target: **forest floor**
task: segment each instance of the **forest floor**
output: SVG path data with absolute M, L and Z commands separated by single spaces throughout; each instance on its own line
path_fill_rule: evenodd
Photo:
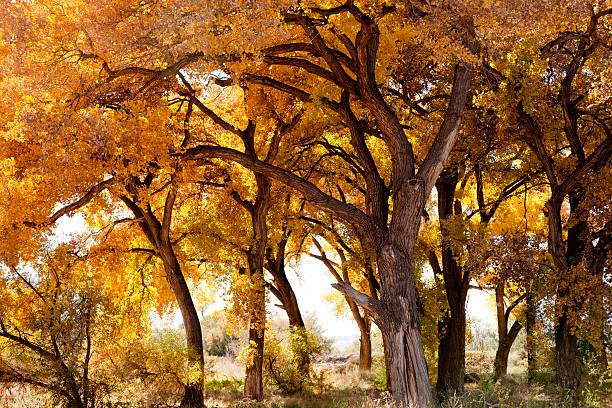
M 217 365 L 219 380 L 214 380 L 208 384 L 208 396 L 207 407 L 212 408 L 390 408 L 395 407 L 388 393 L 384 391 L 385 383 L 382 356 L 375 356 L 372 372 L 359 373 L 355 354 L 347 360 L 341 363 L 322 362 L 312 365 L 315 372 L 312 385 L 308 391 L 288 396 L 281 394 L 271 386 L 267 388 L 264 401 L 257 403 L 242 400 L 241 381 L 223 377 L 223 372 L 235 373 L 239 368 L 229 361 L 221 362 Z M 562 408 L 568 405 L 558 393 L 554 385 L 554 374 L 550 371 L 540 371 L 534 384 L 527 386 L 526 375 L 526 363 L 520 355 L 513 353 L 510 356 L 507 376 L 497 381 L 492 380 L 493 362 L 494 353 L 486 352 L 467 351 L 466 356 L 466 373 L 477 375 L 478 381 L 466 383 L 463 395 L 455 395 L 439 404 L 439 408 Z M 612 396 L 593 391 L 586 396 L 584 407 L 612 408 Z
M 243 373 L 242 365 L 234 359 L 226 357 L 216 358 L 212 367 L 213 373 L 205 383 L 207 408 L 396 408 L 386 390 L 382 355 L 375 355 L 371 372 L 358 372 L 357 355 L 353 354 L 326 358 L 313 364 L 314 375 L 307 391 L 285 396 L 271 384 L 266 384 L 265 397 L 262 402 L 246 402 L 242 396 L 243 381 L 241 377 Z M 478 381 L 466 383 L 464 394 L 452 396 L 434 408 L 563 408 L 568 406 L 559 395 L 554 386 L 554 374 L 550 371 L 539 372 L 534 385 L 527 385 L 525 373 L 526 369 L 524 360 L 520 355 L 512 353 L 509 360 L 508 375 L 497 382 L 492 381 L 493 352 L 467 351 L 466 356 L 466 373 L 477 376 Z M 11 391 L 0 392 L 0 408 L 23 408 L 56 407 L 50 400 L 32 390 L 16 389 Z M 581 408 L 612 408 L 612 395 L 607 395 L 600 389 L 586 391 L 586 399 Z M 135 403 L 131 401 L 107 405 L 103 407 L 122 408 L 169 408 L 177 405 Z M 429 370 L 435 372 L 435 366 Z

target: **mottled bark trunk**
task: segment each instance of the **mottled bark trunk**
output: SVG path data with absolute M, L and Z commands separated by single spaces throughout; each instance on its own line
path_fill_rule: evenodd
M 526 298 L 526 304 L 527 308 L 526 313 L 526 321 L 525 325 L 526 333 L 527 368 L 527 376 L 528 384 L 533 384 L 537 370 L 537 362 L 536 358 L 537 352 L 536 347 L 535 330 L 537 311 L 537 306 L 533 292 L 530 289 Z

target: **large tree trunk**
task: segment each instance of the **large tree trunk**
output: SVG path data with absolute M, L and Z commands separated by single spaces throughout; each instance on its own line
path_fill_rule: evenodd
M 572 332 L 570 323 L 568 320 L 567 308 L 560 306 L 565 310 L 558 314 L 557 319 L 557 323 L 555 329 L 556 361 L 556 373 L 557 385 L 570 391 L 570 393 L 574 393 L 578 386 L 577 369 L 577 338 Z
M 572 276 L 571 269 L 581 263 L 586 246 L 585 238 L 587 227 L 586 217 L 589 216 L 580 207 L 583 191 L 579 188 L 569 193 L 570 211 L 568 222 L 569 226 L 567 235 L 566 256 L 568 267 L 562 270 L 556 296 L 556 308 L 557 320 L 555 328 L 556 363 L 556 378 L 558 386 L 569 391 L 575 404 L 577 400 L 576 394 L 579 383 L 577 372 L 577 338 L 570 316 L 575 315 L 576 303 L 574 292 L 578 283 L 576 277 Z
M 458 216 L 462 215 L 461 203 L 455 199 L 455 192 L 458 181 L 458 173 L 456 169 L 445 169 L 436 183 L 436 188 L 438 192 L 438 208 L 442 238 L 442 271 L 433 271 L 443 274 L 445 292 L 449 307 L 438 327 L 439 344 L 438 351 L 438 375 L 436 385 L 437 392 L 444 395 L 463 392 L 465 376 L 465 340 L 466 318 L 465 306 L 469 281 L 469 273 L 463 270 L 457 261 L 457 255 L 452 246 L 452 238 L 442 222 L 450 220 L 453 215 Z
M 440 341 L 438 349 L 438 375 L 436 385 L 436 390 L 442 394 L 450 394 L 462 391 L 465 379 L 465 340 L 466 320 L 465 308 L 459 307 L 455 314 L 451 309 L 450 316 L 446 315 L 439 324 L 439 333 Z
M 384 338 L 386 368 L 389 374 L 390 383 L 388 386 L 396 401 L 403 407 L 424 407 L 431 406 L 434 401 L 430 386 L 428 369 L 422 344 L 416 301 L 416 293 L 412 270 L 412 251 L 408 254 L 396 245 L 391 243 L 384 246 L 378 255 L 378 265 L 381 282 L 381 300 L 386 309 L 382 321 L 377 322 Z
M 526 307 L 527 305 L 525 326 L 526 332 L 527 365 L 527 376 L 528 384 L 532 384 L 534 380 L 537 369 L 535 329 L 537 312 L 536 308 L 537 306 L 532 289 L 528 289 L 528 293 L 526 299 Z

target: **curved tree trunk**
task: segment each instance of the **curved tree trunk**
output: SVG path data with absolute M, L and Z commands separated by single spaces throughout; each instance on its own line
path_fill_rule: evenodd
M 496 301 L 496 309 L 498 328 L 498 346 L 494 363 L 494 379 L 507 375 L 507 368 L 509 352 L 523 325 L 516 320 L 508 331 L 508 324 L 511 312 L 526 295 L 521 296 L 510 305 L 507 309 L 504 305 L 505 287 L 505 282 L 503 281 L 496 285 L 495 289 Z
M 141 205 L 138 198 L 140 182 L 136 177 L 126 187 L 133 197 L 121 196 L 120 198 L 132 212 L 136 219 L 140 220 L 139 226 L 155 250 L 144 250 L 157 256 L 162 260 L 166 274 L 166 279 L 177 301 L 184 325 L 188 354 L 189 369 L 198 373 L 197 380 L 184 386 L 184 395 L 181 402 L 181 407 L 192 408 L 200 408 L 205 407 L 202 386 L 202 379 L 204 364 L 204 349 L 200 322 L 199 317 L 178 260 L 174 251 L 172 242 L 170 238 L 170 232 L 173 208 L 176 195 L 176 187 L 172 184 L 166 197 L 162 221 L 156 217 L 149 205 Z
M 168 261 L 164 260 L 164 264 L 168 282 L 177 300 L 184 325 L 188 350 L 188 360 L 191 370 L 199 371 L 198 379 L 196 382 L 185 385 L 184 395 L 180 407 L 197 408 L 204 406 L 202 384 L 201 378 L 203 373 L 204 363 L 203 357 L 204 351 L 201 328 L 198 314 L 190 294 L 189 289 L 183 276 L 178 261 L 174 255 L 174 258 L 169 258 Z M 174 251 L 169 251 L 168 256 L 172 256 Z
M 295 293 L 287 277 L 285 269 L 285 250 L 288 237 L 284 237 L 279 243 L 276 255 L 267 254 L 267 268 L 273 278 L 273 285 L 269 283 L 268 287 L 282 305 L 280 305 L 285 311 L 289 321 L 290 328 L 299 334 L 305 335 L 305 325 L 297 300 Z M 310 356 L 303 354 L 295 357 L 297 358 L 298 371 L 303 379 L 308 379 L 310 374 Z M 290 235 L 287 231 L 286 235 Z

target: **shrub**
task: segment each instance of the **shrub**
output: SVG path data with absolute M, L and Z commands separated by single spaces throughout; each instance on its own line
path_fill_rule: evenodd
M 278 389 L 282 394 L 293 394 L 310 385 L 310 370 L 309 363 L 313 356 L 320 354 L 325 350 L 325 342 L 321 335 L 303 328 L 290 328 L 287 332 L 268 331 L 264 352 L 264 377 L 267 383 Z

